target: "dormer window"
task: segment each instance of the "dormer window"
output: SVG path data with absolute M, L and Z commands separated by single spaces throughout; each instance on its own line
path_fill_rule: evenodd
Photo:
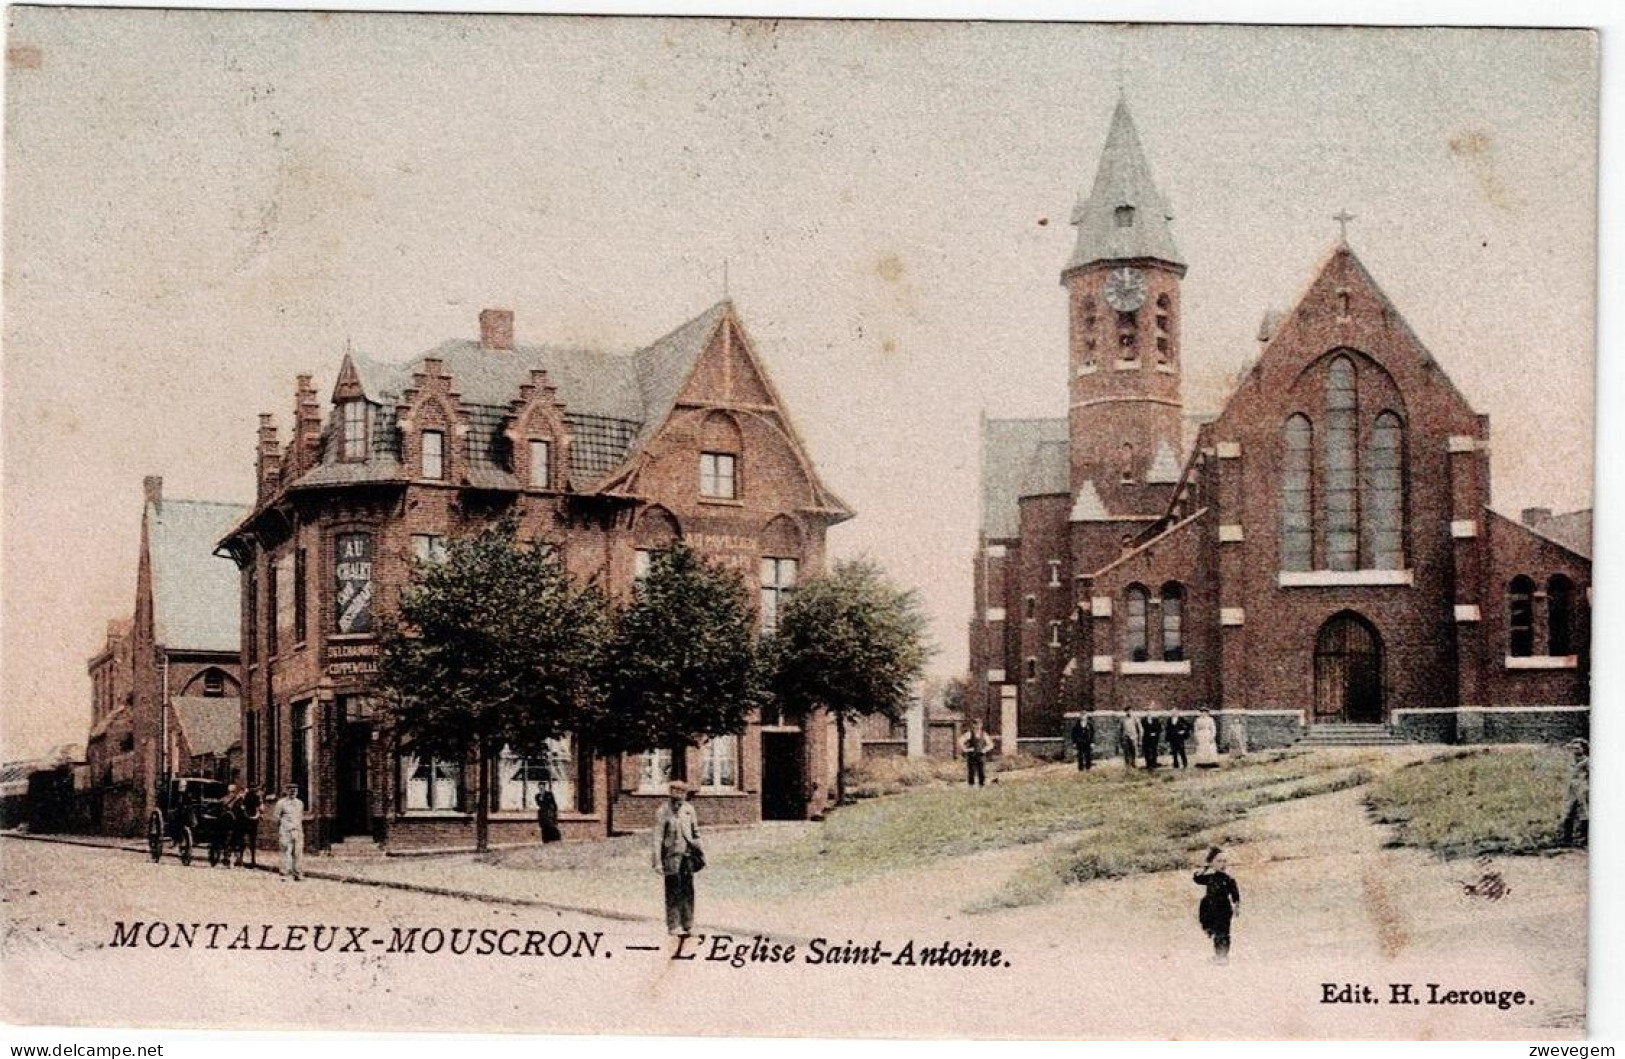
M 424 430 L 421 437 L 421 450 L 422 478 L 439 480 L 444 478 L 444 432 L 436 430 Z
M 548 440 L 532 439 L 529 443 L 529 483 L 531 488 L 542 489 L 549 488 L 551 479 L 551 445 Z
M 1119 205 L 1114 212 L 1116 227 L 1121 228 L 1133 227 L 1135 208 L 1129 205 Z
M 341 403 L 340 407 L 342 430 L 342 459 L 354 461 L 365 460 L 367 453 L 367 403 L 359 399 L 351 399 Z

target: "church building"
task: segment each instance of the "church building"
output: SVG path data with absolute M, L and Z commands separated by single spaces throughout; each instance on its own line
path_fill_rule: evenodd
M 1562 738 L 1587 731 L 1590 565 L 1588 520 L 1533 508 L 1522 521 L 1490 509 L 1490 431 L 1343 238 L 1326 255 L 1291 311 L 1265 317 L 1259 355 L 1214 418 L 1193 427 L 1181 395 L 1185 327 L 1180 296 L 1187 269 L 1126 103 L 1118 102 L 1092 187 L 1075 207 L 1076 249 L 1060 275 L 1069 308 L 1066 418 L 983 420 L 981 521 L 975 558 L 969 707 L 1009 744 L 1055 747 L 1078 712 L 1097 714 L 1097 740 L 1112 746 L 1121 714 L 1213 709 L 1225 737 L 1258 747 L 1333 735 L 1459 742 Z

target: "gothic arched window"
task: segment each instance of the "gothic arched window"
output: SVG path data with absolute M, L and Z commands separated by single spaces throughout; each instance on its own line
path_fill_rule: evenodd
M 1510 582 L 1508 593 L 1508 654 L 1515 657 L 1527 657 L 1533 655 L 1534 641 L 1534 619 L 1533 610 L 1534 582 L 1527 576 L 1519 575 Z
M 1353 362 L 1346 357 L 1339 357 L 1331 363 L 1326 383 L 1326 414 L 1323 432 L 1323 455 L 1324 479 L 1322 495 L 1326 568 L 1336 571 L 1351 571 L 1357 569 L 1359 556 L 1359 524 L 1357 476 L 1357 400 Z
M 1281 569 L 1293 571 L 1309 570 L 1312 566 L 1313 554 L 1312 476 L 1313 454 L 1312 447 L 1313 431 L 1309 418 L 1297 413 L 1287 420 L 1283 432 L 1283 458 L 1281 480 Z
M 1361 508 L 1363 534 L 1368 567 L 1372 569 L 1401 569 L 1404 564 L 1402 532 L 1404 503 L 1402 474 L 1404 441 L 1401 421 L 1395 413 L 1386 411 L 1376 418 L 1367 444 L 1363 463 Z
M 1144 585 L 1132 584 L 1125 591 L 1125 611 L 1124 652 L 1127 660 L 1137 662 L 1148 660 L 1148 639 L 1147 618 L 1149 595 Z

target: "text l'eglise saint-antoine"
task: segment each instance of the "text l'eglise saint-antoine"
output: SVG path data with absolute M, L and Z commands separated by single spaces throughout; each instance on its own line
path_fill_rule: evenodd
M 1415 1005 L 1444 1005 L 1494 1007 L 1504 1010 L 1533 1004 L 1533 1000 L 1522 990 L 1486 988 L 1458 988 L 1436 983 L 1387 983 L 1385 996 L 1379 987 L 1354 982 L 1322 982 L 1319 1003 L 1347 1005 L 1388 1004 Z

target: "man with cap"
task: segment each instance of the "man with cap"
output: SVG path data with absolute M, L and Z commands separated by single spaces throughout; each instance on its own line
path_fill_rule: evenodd
M 686 936 L 692 932 L 695 905 L 694 868 L 696 860 L 701 854 L 697 831 L 697 814 L 686 798 L 689 789 L 686 783 L 675 781 L 668 786 L 668 798 L 656 813 L 653 829 L 653 868 L 663 876 L 666 919 L 669 934 Z
M 295 881 L 302 881 L 301 863 L 303 848 L 303 814 L 305 809 L 296 784 L 289 784 L 285 787 L 283 796 L 276 802 L 273 811 L 273 818 L 276 822 L 281 859 L 281 873 L 284 878 L 290 877 Z

